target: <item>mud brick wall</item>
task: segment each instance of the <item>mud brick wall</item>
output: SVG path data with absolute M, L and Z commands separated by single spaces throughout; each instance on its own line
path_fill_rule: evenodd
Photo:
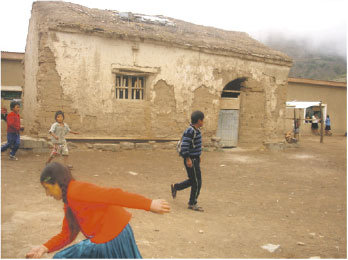
M 205 124 L 202 130 L 205 144 L 211 142 L 211 138 L 216 135 L 222 90 L 229 82 L 242 77 L 248 78 L 240 96 L 239 145 L 262 145 L 262 143 L 283 140 L 286 85 L 289 69 L 289 65 L 279 65 L 263 62 L 261 58 L 252 60 L 234 56 L 227 53 L 208 53 L 192 48 L 183 48 L 165 43 L 155 42 L 150 39 L 136 39 L 95 35 L 88 31 L 76 33 L 49 27 L 45 19 L 34 11 L 30 21 L 25 60 L 25 68 L 26 72 L 24 100 L 25 106 L 26 129 L 34 136 L 47 136 L 48 129 L 54 121 L 54 112 L 62 109 L 66 116 L 66 121 L 72 130 L 80 132 L 82 136 L 158 138 L 179 138 L 190 121 L 190 115 L 195 109 L 205 112 Z M 117 99 L 115 94 L 116 72 L 120 67 L 132 71 L 148 72 L 146 79 L 145 95 L 143 100 L 127 100 Z

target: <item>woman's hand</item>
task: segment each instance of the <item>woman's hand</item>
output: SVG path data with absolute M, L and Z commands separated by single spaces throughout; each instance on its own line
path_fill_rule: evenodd
M 47 252 L 48 252 L 48 248 L 44 247 L 46 246 L 41 245 L 40 246 L 33 248 L 30 252 L 26 254 L 26 258 L 39 258 Z
M 170 211 L 170 206 L 168 202 L 162 199 L 155 199 L 154 201 L 153 199 L 150 207 L 150 211 L 152 212 L 162 214 L 171 212 Z

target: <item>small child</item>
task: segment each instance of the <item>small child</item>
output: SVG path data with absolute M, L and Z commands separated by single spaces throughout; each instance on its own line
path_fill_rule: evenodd
M 317 114 L 314 114 L 312 117 L 312 126 L 311 124 L 312 133 L 315 135 L 320 135 L 318 128 L 319 118 Z
M 298 141 L 299 141 L 300 125 L 300 119 L 295 119 L 294 124 L 294 138 Z
M 191 186 L 191 191 L 189 200 L 188 205 L 188 209 L 203 212 L 203 208 L 197 205 L 197 200 L 200 193 L 202 182 L 200 166 L 201 159 L 200 158 L 202 150 L 202 138 L 201 134 L 200 129 L 203 125 L 204 115 L 202 111 L 196 111 L 191 114 L 191 125 L 185 131 L 183 135 L 180 154 L 183 158 L 184 164 L 187 172 L 188 178 L 184 181 L 180 183 L 171 184 L 171 191 L 173 199 L 175 199 L 177 191 L 185 189 Z
M 66 164 L 68 168 L 72 169 L 72 165 L 68 165 L 68 155 L 69 155 L 67 143 L 65 137 L 69 132 L 75 134 L 80 134 L 77 132 L 73 132 L 66 123 L 62 122 L 64 121 L 64 113 L 61 111 L 57 111 L 55 114 L 55 118 L 56 122 L 52 124 L 51 128 L 50 128 L 49 132 L 52 137 L 53 149 L 46 163 L 46 164 L 50 163 L 53 158 L 58 154 L 62 155 L 64 159 L 64 163 Z
M 8 116 L 7 109 L 5 107 L 1 107 L 1 120 L 4 120 L 6 123 L 7 119 L 7 114 Z
M 26 258 L 39 258 L 48 252 L 53 252 L 59 250 L 74 241 L 80 231 L 82 232 L 86 239 L 67 248 L 55 254 L 53 258 L 133 258 L 142 258 L 135 241 L 132 229 L 129 223 L 133 215 L 124 208 L 141 209 L 155 213 L 162 214 L 170 212 L 170 205 L 165 200 L 159 199 L 152 200 L 143 196 L 134 193 L 130 193 L 117 188 L 107 188 L 84 182 L 75 180 L 70 172 L 68 168 L 57 162 L 54 162 L 47 165 L 41 174 L 40 181 L 42 186 L 45 190 L 47 196 L 52 196 L 54 199 L 63 201 L 65 214 L 61 231 L 45 243 L 33 249 L 26 254 Z
M 329 136 L 330 136 L 332 135 L 331 130 L 331 121 L 329 115 L 327 115 L 325 122 L 325 134 Z
M 6 119 L 7 123 L 7 143 L 1 147 L 1 152 L 3 152 L 7 150 L 7 149 L 11 147 L 10 157 L 9 155 L 10 160 L 18 160 L 18 159 L 15 155 L 20 145 L 20 129 L 21 131 L 20 122 L 20 117 L 19 113 L 20 109 L 20 103 L 16 101 L 12 101 L 10 104 L 10 109 L 13 111 L 8 114 Z
M 297 143 L 297 139 L 293 137 L 292 138 L 292 134 L 291 131 L 287 131 L 289 132 L 285 133 L 285 138 L 288 143 Z

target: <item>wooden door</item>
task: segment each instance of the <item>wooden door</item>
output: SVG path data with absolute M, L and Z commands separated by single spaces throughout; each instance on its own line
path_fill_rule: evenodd
M 238 143 L 238 139 L 239 117 L 239 110 L 220 110 L 219 115 L 218 127 L 217 132 L 217 136 L 221 138 L 221 143 L 223 147 L 236 147 Z

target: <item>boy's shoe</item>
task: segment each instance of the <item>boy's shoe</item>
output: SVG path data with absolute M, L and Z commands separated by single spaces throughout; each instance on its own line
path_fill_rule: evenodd
M 204 209 L 203 208 L 196 205 L 190 205 L 189 204 L 188 209 L 190 209 L 195 211 L 204 212 Z
M 177 190 L 175 189 L 174 184 L 171 184 L 171 193 L 174 200 L 176 197 Z
M 9 157 L 10 160 L 17 160 L 19 159 L 15 156 L 11 155 Z
M 67 165 L 68 169 L 72 170 L 73 168 L 73 166 L 71 165 Z

